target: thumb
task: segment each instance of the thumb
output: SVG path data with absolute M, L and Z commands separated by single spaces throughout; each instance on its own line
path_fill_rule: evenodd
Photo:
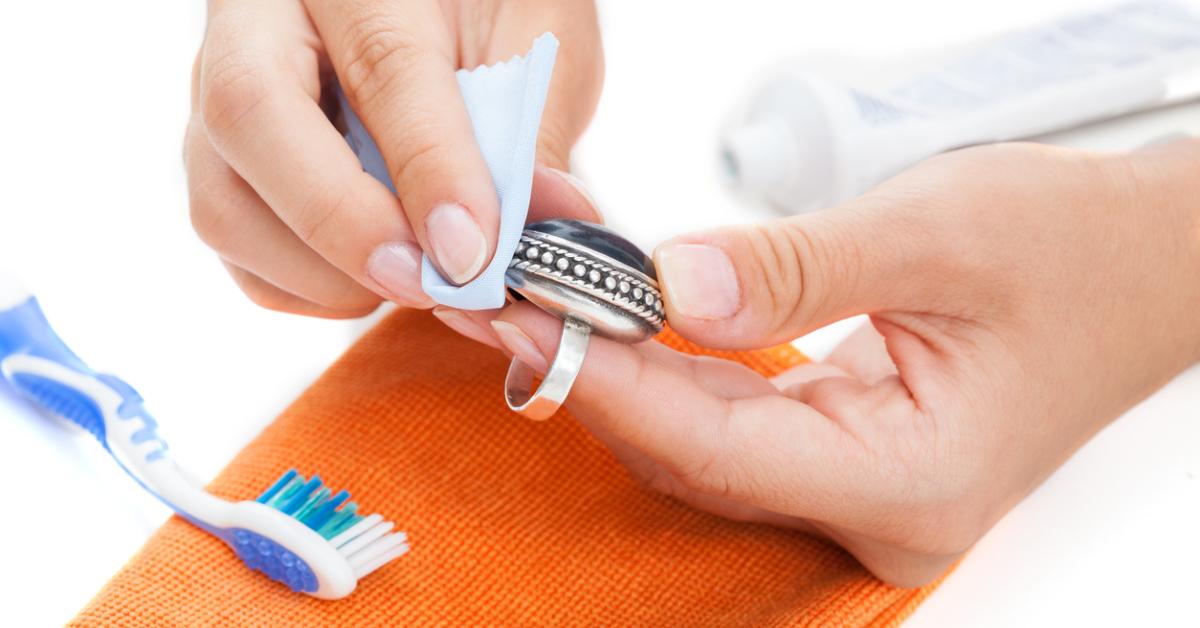
M 921 221 L 920 212 L 907 211 L 899 204 L 866 197 L 835 209 L 753 225 L 724 228 L 681 236 L 659 246 L 655 253 L 656 267 L 664 293 L 667 318 L 673 329 L 690 340 L 715 348 L 757 348 L 786 342 L 822 326 L 856 314 L 929 306 L 930 289 L 946 279 L 937 269 L 953 256 L 938 250 Z

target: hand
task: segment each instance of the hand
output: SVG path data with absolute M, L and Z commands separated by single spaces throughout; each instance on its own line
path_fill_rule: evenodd
M 599 220 L 590 201 L 567 173 L 569 151 L 595 110 L 604 67 L 594 6 L 589 0 L 482 1 L 254 0 L 210 0 L 208 29 L 193 70 L 192 113 L 185 144 L 191 212 L 196 232 L 218 254 L 243 291 L 263 307 L 317 316 L 352 317 L 370 312 L 385 298 L 413 308 L 432 305 L 420 288 L 419 261 L 424 250 L 448 279 L 461 284 L 473 278 L 494 255 L 499 218 L 497 198 L 457 86 L 454 70 L 503 60 L 526 51 L 535 37 L 550 29 L 562 41 L 541 128 L 530 212 L 533 219 L 562 216 Z M 349 101 L 377 142 L 393 175 L 399 199 L 365 173 L 330 119 L 337 113 L 331 89 L 338 81 L 345 89 Z
M 926 583 L 943 572 L 1001 517 L 1097 431 L 1200 357 L 1200 187 L 1200 142 L 1186 142 L 1129 155 L 1103 156 L 1024 143 L 971 148 L 931 159 L 845 206 L 811 215 L 681 237 L 658 248 L 656 258 L 672 328 L 699 344 L 720 348 L 754 348 L 784 342 L 830 322 L 866 312 L 872 321 L 821 363 L 803 365 L 770 381 L 733 362 L 681 355 L 653 342 L 631 347 L 595 338 L 568 402 L 570 410 L 642 480 L 700 508 L 731 518 L 790 526 L 826 536 L 846 548 L 879 577 L 904 587 Z M 542 372 L 557 348 L 558 322 L 523 302 L 504 311 L 494 325 L 508 351 Z

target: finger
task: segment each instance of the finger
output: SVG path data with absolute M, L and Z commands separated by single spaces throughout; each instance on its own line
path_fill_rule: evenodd
M 412 0 L 401 3 L 381 3 L 368 0 L 309 0 L 306 4 L 326 46 L 348 100 L 380 148 L 403 207 L 418 241 L 445 277 L 458 285 L 473 279 L 493 256 L 499 225 L 499 203 L 491 177 L 477 142 L 454 72 L 458 68 L 455 47 L 447 31 L 445 19 L 436 0 Z
M 466 337 L 496 349 L 502 348 L 490 324 L 491 320 L 497 315 L 498 311 L 470 311 L 460 310 L 443 306 L 438 306 L 433 309 L 433 314 L 449 328 Z
M 838 345 L 826 359 L 825 363 L 836 366 L 867 384 L 873 384 L 885 378 L 898 375 L 898 370 L 888 351 L 884 338 L 872 324 L 868 323 L 860 327 Z
M 379 304 L 381 297 L 363 287 L 303 243 L 262 201 L 248 184 L 238 176 L 210 146 L 199 123 L 192 122 L 184 148 L 192 223 L 199 237 L 224 259 L 301 298 L 331 309 L 346 311 L 369 311 Z
M 516 52 L 525 50 L 536 37 L 547 31 L 555 33 L 560 43 L 539 130 L 536 168 L 531 194 L 529 218 L 530 222 L 554 218 L 574 218 L 591 222 L 603 222 L 593 197 L 580 180 L 570 173 L 570 152 L 594 115 L 603 83 L 604 62 L 595 4 L 589 0 L 566 0 L 534 6 L 517 3 L 504 4 L 495 21 L 495 28 L 486 53 L 479 58 L 463 58 L 461 66 L 470 67 L 506 60 Z
M 883 336 L 869 323 L 861 326 L 839 344 L 823 362 L 812 362 L 799 365 L 771 378 L 772 383 L 792 396 L 799 399 L 800 386 L 816 380 L 839 377 L 851 377 L 867 385 L 873 385 L 886 378 L 898 375 L 898 371 L 888 352 Z
M 319 106 L 318 66 L 315 51 L 306 47 L 300 36 L 285 40 L 277 7 L 291 5 L 243 3 L 222 8 L 210 21 L 201 67 L 200 103 L 206 134 L 215 150 L 243 178 L 299 239 L 351 278 L 385 297 L 402 301 L 419 286 L 419 266 L 415 260 L 416 241 L 394 196 L 380 183 L 365 173 L 349 146 L 331 124 Z M 298 19 L 307 20 L 300 8 Z
M 347 311 L 328 308 L 290 293 L 227 261 L 221 260 L 241 291 L 255 304 L 269 310 L 314 317 L 337 319 L 356 318 L 366 315 L 373 309 L 362 311 Z
M 661 464 L 695 491 L 741 498 L 758 507 L 772 508 L 786 505 L 788 514 L 803 517 L 815 512 L 830 515 L 846 512 L 844 493 L 838 498 L 838 480 L 854 467 L 844 456 L 853 443 L 836 425 L 807 406 L 774 393 L 728 400 L 715 394 L 702 383 L 730 376 L 726 371 L 718 377 L 697 379 L 696 373 L 671 368 L 647 356 L 644 350 L 593 336 L 588 347 L 588 355 L 573 386 L 568 404 L 576 418 L 630 444 Z M 520 359 L 534 367 L 547 364 L 557 349 L 560 322 L 529 304 L 519 303 L 504 310 L 494 323 L 502 343 Z M 767 381 L 751 373 L 763 391 L 776 390 Z
M 816 362 L 808 362 L 789 369 L 771 378 L 771 382 L 779 389 L 786 393 L 793 388 L 812 381 L 829 377 L 845 377 L 849 375 L 845 370 L 838 366 L 831 364 Z
M 655 255 L 669 322 L 678 333 L 698 343 L 719 348 L 757 348 L 785 342 L 821 326 L 859 313 L 931 307 L 950 284 L 963 280 L 956 264 L 957 235 L 923 217 L 928 212 L 876 194 L 824 212 L 748 226 L 726 228 L 683 236 L 661 245 Z
M 535 38 L 547 31 L 553 32 L 560 42 L 538 136 L 538 162 L 563 172 L 568 172 L 570 151 L 589 123 L 595 111 L 603 84 L 604 61 L 595 3 L 589 0 L 563 0 L 551 3 L 505 3 L 495 19 L 495 27 L 485 56 L 478 59 L 463 59 L 463 68 L 505 60 L 526 49 Z
M 604 223 L 603 217 L 584 183 L 570 173 L 541 165 L 536 165 L 532 183 L 531 198 L 527 221 L 534 222 L 558 218 L 566 218 L 598 223 Z

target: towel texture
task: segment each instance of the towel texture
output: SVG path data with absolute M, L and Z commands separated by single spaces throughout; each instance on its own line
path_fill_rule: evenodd
M 409 532 L 413 551 L 363 580 L 350 598 L 327 602 L 296 594 L 244 567 L 224 544 L 176 517 L 168 521 L 75 619 L 75 625 L 165 626 L 172 625 L 263 625 L 350 626 L 427 624 L 548 625 L 888 625 L 900 622 L 931 589 L 899 590 L 874 579 L 846 553 L 825 541 L 790 531 L 728 521 L 696 511 L 638 485 L 566 411 L 547 422 L 530 422 L 508 412 L 501 396 L 506 359 L 452 333 L 425 312 L 397 312 L 370 332 L 257 438 L 214 481 L 209 490 L 228 499 L 252 499 L 288 468 L 320 473 L 329 485 L 347 488 L 368 512 L 380 512 Z M 720 354 L 769 375 L 805 360 L 796 350 L 786 346 L 764 351 Z M 661 339 L 673 347 L 696 351 L 668 332 Z

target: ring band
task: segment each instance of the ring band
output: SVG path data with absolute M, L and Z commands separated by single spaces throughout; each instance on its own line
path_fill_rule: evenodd
M 541 384 L 531 392 L 534 378 L 534 370 L 514 356 L 510 364 L 505 381 L 505 398 L 510 409 L 530 419 L 539 421 L 547 419 L 555 413 L 565 400 L 583 363 L 591 332 L 591 326 L 577 316 L 568 314 L 564 321 L 562 334 L 557 352 Z
M 662 299 L 652 261 L 631 242 L 600 226 L 579 221 L 558 219 L 527 225 L 506 273 L 506 284 L 516 298 L 527 300 L 543 310 L 563 320 L 563 330 L 558 350 L 541 384 L 534 389 L 534 370 L 514 357 L 509 367 L 505 382 L 505 398 L 510 409 L 534 420 L 543 420 L 553 415 L 565 400 L 582 366 L 591 334 L 624 343 L 643 342 L 662 330 L 664 315 Z

